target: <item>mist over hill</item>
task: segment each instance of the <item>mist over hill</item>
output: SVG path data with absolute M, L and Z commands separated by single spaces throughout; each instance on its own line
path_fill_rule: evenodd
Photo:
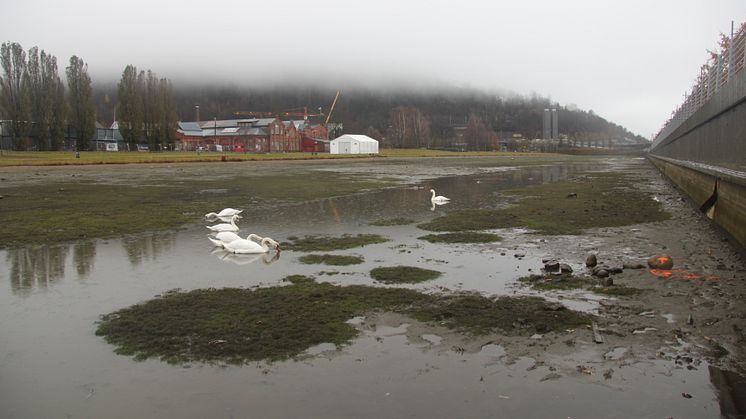
M 605 142 L 612 138 L 615 143 L 643 143 L 647 140 L 589 110 L 582 110 L 574 105 L 565 106 L 538 95 L 524 96 L 506 91 L 490 91 L 464 87 L 442 86 L 402 86 L 374 87 L 350 86 L 340 90 L 340 95 L 331 116 L 331 122 L 342 123 L 344 133 L 367 133 L 374 130 L 384 135 L 391 124 L 392 112 L 398 108 L 416 109 L 427 120 L 434 145 L 443 144 L 454 137 L 454 131 L 466 125 L 472 115 L 480 118 L 486 127 L 502 138 L 518 134 L 525 138 L 541 138 L 543 110 L 549 108 L 557 108 L 559 113 L 559 133 L 568 138 L 584 141 Z M 181 86 L 175 84 L 174 89 L 178 118 L 183 121 L 195 121 L 198 107 L 200 120 L 239 118 L 234 112 L 295 112 L 297 120 L 305 107 L 310 115 L 322 113 L 323 117 L 310 117 L 316 121 L 323 121 L 328 113 L 337 90 L 331 87 L 284 84 L 264 87 L 239 86 L 232 84 L 192 84 Z M 98 84 L 95 88 L 98 120 L 104 123 L 112 123 L 116 101 L 116 83 Z

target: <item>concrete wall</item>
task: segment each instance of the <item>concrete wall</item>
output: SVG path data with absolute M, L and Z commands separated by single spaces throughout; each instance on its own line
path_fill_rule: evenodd
M 742 246 L 746 247 L 746 179 L 692 166 L 688 167 L 680 162 L 650 156 L 650 160 L 658 167 L 660 171 L 670 179 L 682 190 L 690 196 L 697 206 L 702 206 L 712 195 L 717 187 L 717 199 L 713 207 L 708 212 L 708 216 L 732 235 Z
M 669 135 L 658 143 L 650 153 L 653 155 L 681 160 L 700 162 L 738 170 L 746 171 L 746 69 L 737 73 L 696 112 L 680 126 Z

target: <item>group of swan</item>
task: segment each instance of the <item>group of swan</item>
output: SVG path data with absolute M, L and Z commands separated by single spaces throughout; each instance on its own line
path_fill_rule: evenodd
M 230 208 L 226 208 L 218 213 L 210 213 L 206 214 L 206 218 L 215 218 L 230 217 L 230 223 L 223 223 L 210 226 L 206 226 L 215 234 L 215 238 L 207 236 L 209 240 L 217 247 L 221 247 L 229 252 L 239 254 L 252 254 L 265 253 L 269 252 L 271 246 L 278 252 L 281 250 L 278 242 L 268 237 L 262 237 L 255 234 L 250 234 L 244 239 L 234 232 L 239 230 L 236 221 L 240 218 L 239 214 L 243 211 Z

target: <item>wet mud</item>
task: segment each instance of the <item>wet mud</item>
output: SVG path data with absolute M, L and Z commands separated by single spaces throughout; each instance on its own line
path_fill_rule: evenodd
M 198 185 L 200 192 L 173 199 L 172 209 L 185 215 L 172 225 L 125 232 L 95 221 L 84 239 L 54 233 L 54 225 L 72 228 L 77 219 L 38 225 L 23 234 L 36 235 L 26 241 L 15 239 L 0 252 L 0 336 L 0 404 L 9 417 L 107 417 L 120 410 L 138 416 L 219 417 L 369 417 L 394 416 L 465 417 L 742 417 L 744 400 L 746 267 L 741 250 L 643 159 L 563 157 L 557 160 L 458 158 L 427 160 L 409 159 L 321 163 L 233 163 L 236 173 L 203 165 L 124 167 L 107 176 L 97 168 L 57 168 L 2 171 L 2 186 L 42 196 L 75 176 L 75 182 L 125 186 Z M 135 361 L 136 350 L 121 349 L 95 333 L 104 315 L 169 299 L 168 289 L 182 289 L 173 296 L 229 291 L 241 295 L 263 296 L 304 288 L 312 291 L 305 298 L 312 303 L 317 286 L 331 297 L 320 311 L 334 318 L 315 340 L 292 339 L 265 323 L 265 339 L 299 345 L 268 355 L 190 358 L 159 351 Z M 333 255 L 363 258 L 360 264 L 329 266 L 300 262 L 312 250 L 284 248 L 279 255 L 235 255 L 213 247 L 206 238 L 204 213 L 225 207 L 245 208 L 240 235 L 255 233 L 290 244 L 308 238 L 374 235 L 387 240 L 333 250 Z M 477 211 L 492 217 L 512 213 L 516 222 L 470 226 L 466 231 L 500 236 L 498 242 L 427 242 L 419 225 Z M 293 185 L 287 197 L 277 188 L 249 189 L 232 185 L 237 176 L 257 179 L 250 182 L 297 176 L 333 178 L 334 194 Z M 442 272 L 437 278 L 417 283 L 381 284 L 370 277 L 371 269 L 405 265 Z M 277 298 L 256 316 L 276 313 L 276 325 L 320 327 L 315 308 L 297 311 L 298 325 L 268 308 L 292 306 L 292 298 Z M 202 342 L 211 351 L 233 342 L 236 320 L 219 313 L 209 319 L 228 331 Z M 585 264 L 588 254 L 596 254 L 599 264 L 622 269 L 611 275 L 612 285 L 603 284 Z M 664 272 L 628 268 L 661 254 L 671 256 L 675 267 Z M 567 282 L 541 270 L 547 258 L 569 265 L 573 271 Z M 184 318 L 154 321 L 151 333 L 164 333 Z M 552 324 L 556 312 L 573 313 L 584 321 Z M 344 289 L 363 292 L 355 304 L 332 294 Z M 143 194 L 138 200 L 154 214 L 159 196 Z M 431 187 L 453 201 L 435 206 L 429 200 Z M 387 306 L 379 296 L 389 293 L 402 304 Z M 548 316 L 546 322 L 521 314 L 521 309 Z M 121 211 L 119 204 L 101 202 L 100 210 Z M 156 313 L 190 313 L 202 304 L 193 307 Z M 16 220 L 1 212 L 3 225 Z M 421 311 L 405 310 L 418 300 Z M 604 190 L 585 190 L 587 182 Z M 337 337 L 323 334 L 331 330 L 343 332 Z

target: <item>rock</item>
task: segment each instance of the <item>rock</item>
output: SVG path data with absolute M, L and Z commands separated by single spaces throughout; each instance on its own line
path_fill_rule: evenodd
M 594 273 L 594 275 L 600 278 L 606 278 L 610 275 L 608 271 L 604 269 L 600 269 Z
M 643 264 L 639 263 L 624 263 L 622 266 L 623 269 L 644 269 L 645 267 Z
M 610 277 L 605 277 L 602 282 L 605 287 L 613 286 L 614 283 L 612 278 Z
M 573 271 L 573 270 L 570 265 L 562 263 L 562 264 L 559 265 L 559 268 L 562 273 L 572 273 Z
M 595 254 L 592 254 L 588 255 L 585 262 L 587 267 L 595 267 L 597 264 L 597 258 Z
M 552 271 L 550 272 L 556 271 L 560 269 L 560 263 L 556 260 L 550 260 L 544 263 L 544 269 L 547 271 Z
M 655 255 L 648 259 L 648 266 L 652 269 L 657 269 L 668 270 L 672 269 L 674 265 L 673 261 L 671 257 L 667 255 Z
M 573 192 L 569 193 L 568 193 L 566 197 L 569 198 L 577 198 L 577 193 Z
M 623 272 L 623 269 L 620 267 L 612 267 L 607 269 L 606 270 L 611 274 L 618 274 Z

